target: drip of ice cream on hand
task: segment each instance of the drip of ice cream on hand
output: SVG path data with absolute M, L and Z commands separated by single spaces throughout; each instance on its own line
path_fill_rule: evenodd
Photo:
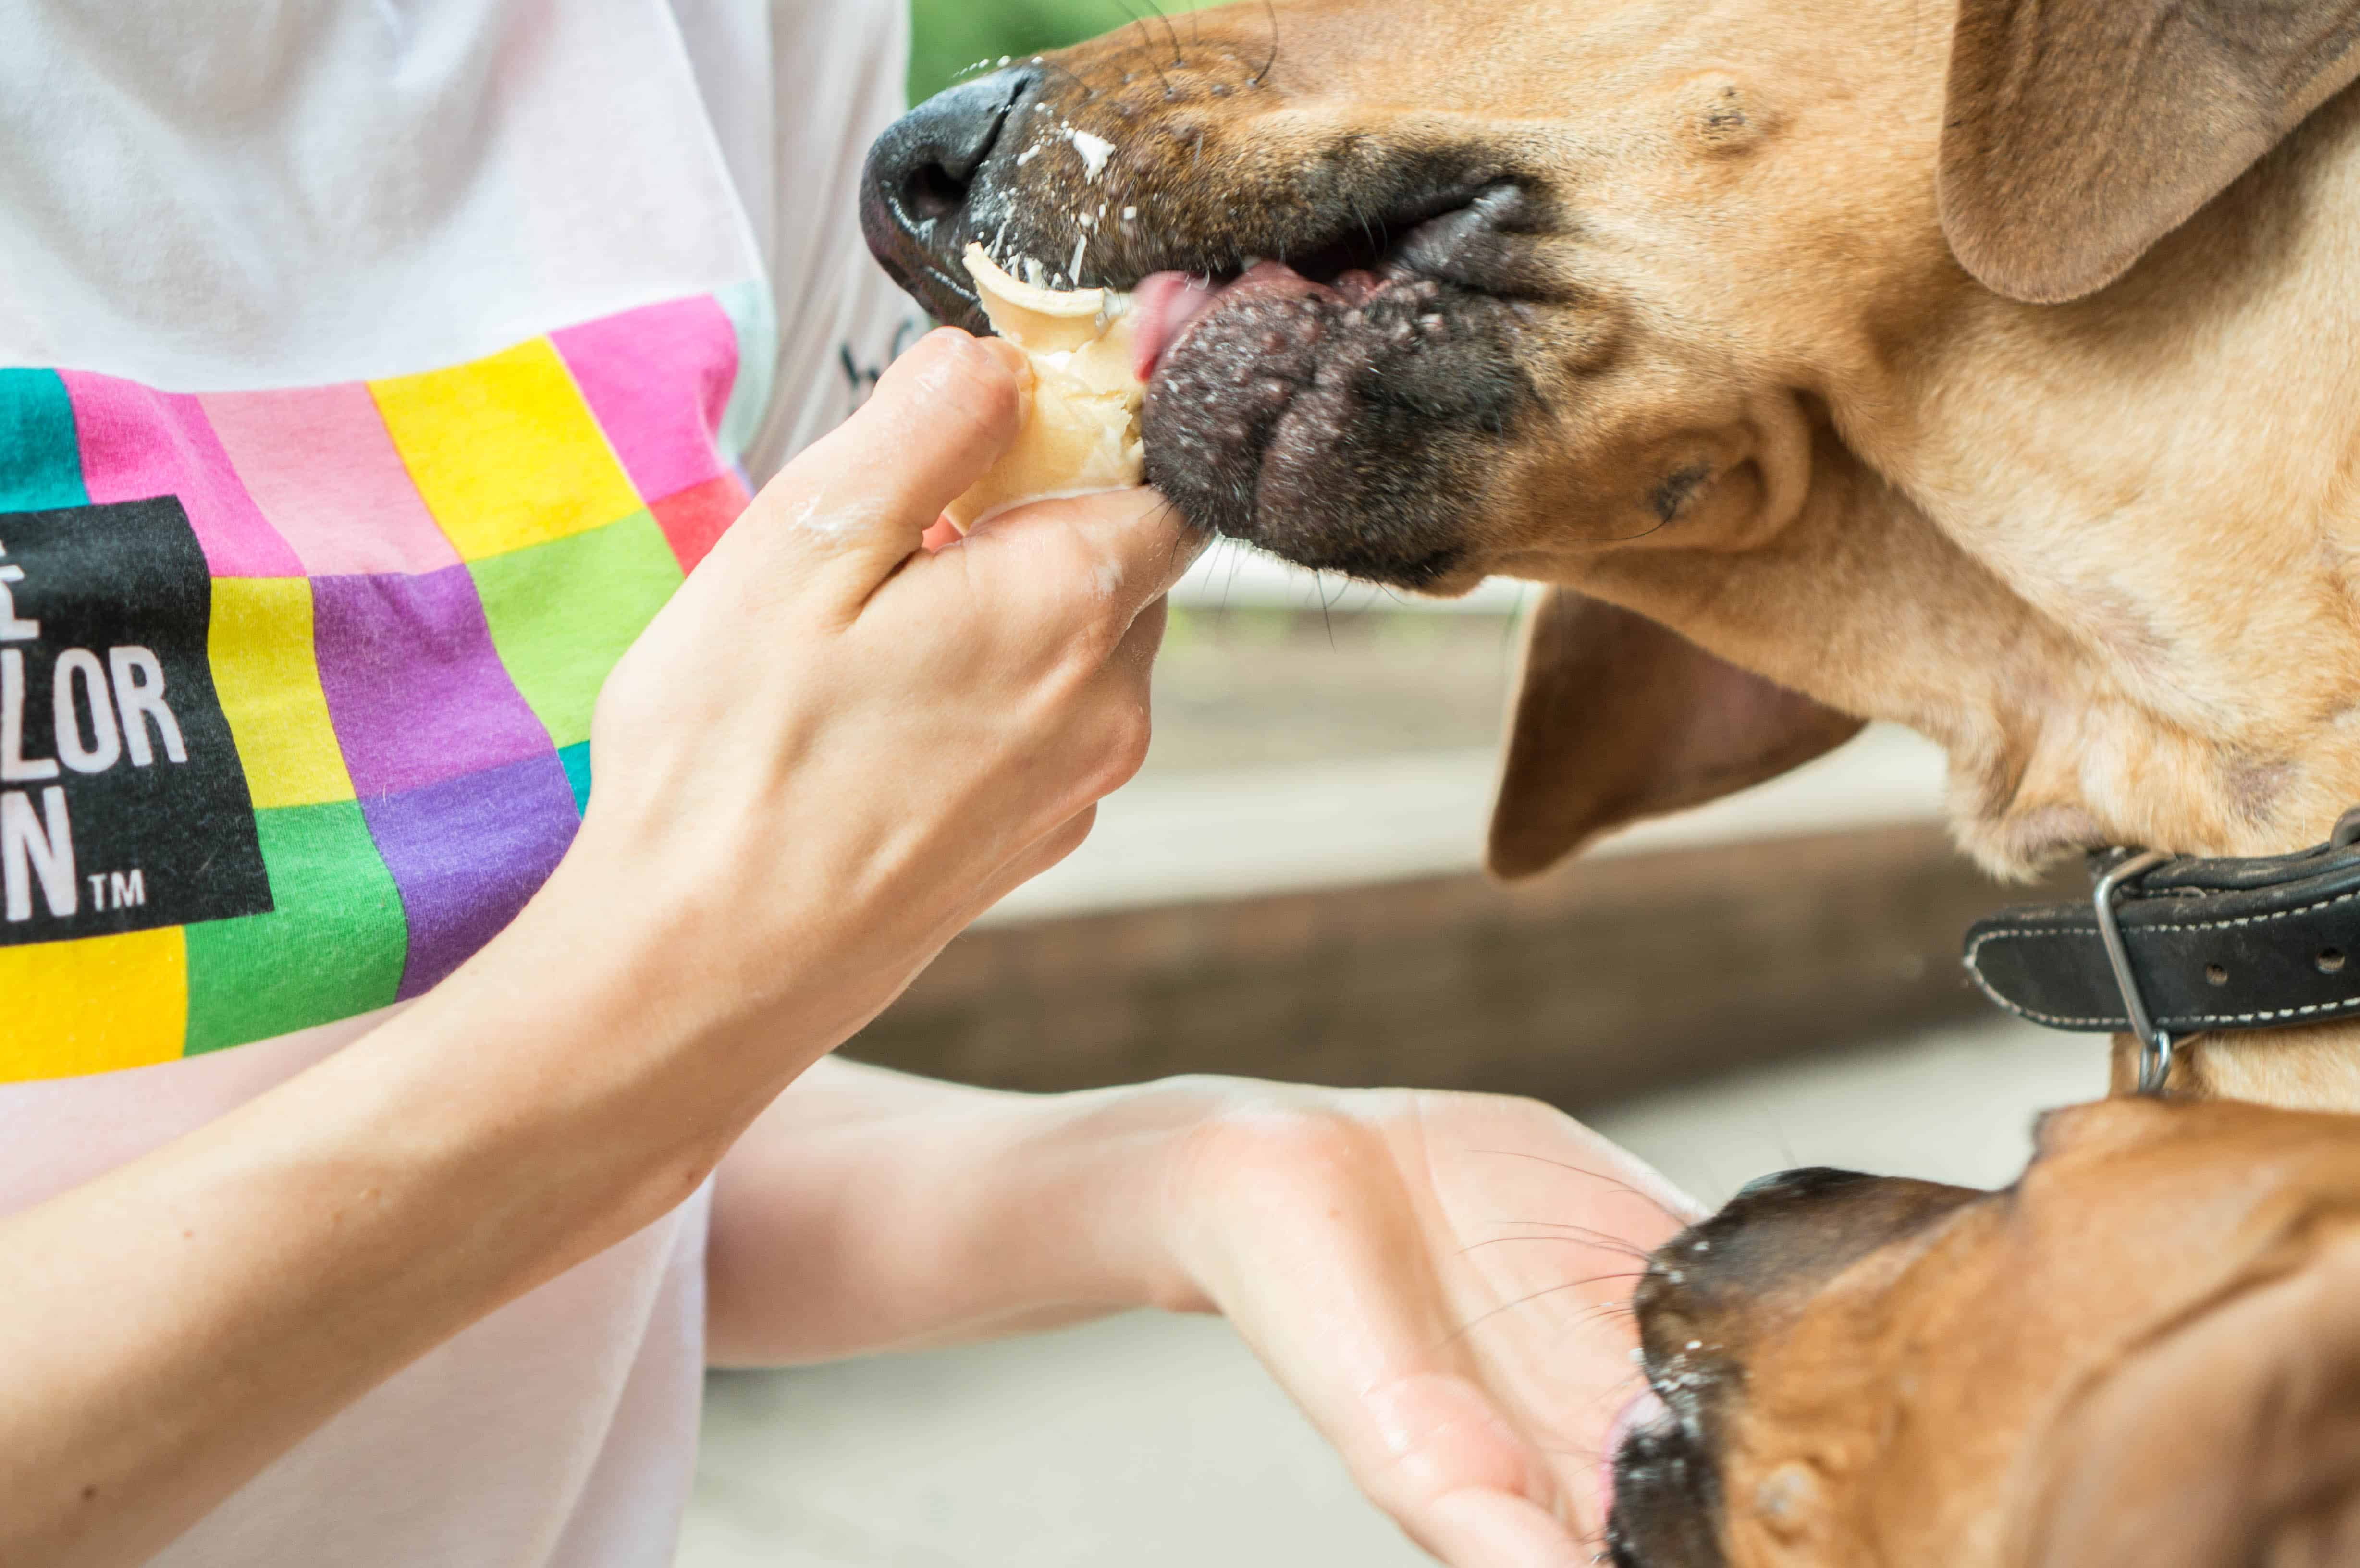
M 995 264 L 981 245 L 970 245 L 964 258 L 993 330 L 1025 354 L 1031 371 L 1023 425 L 1015 442 L 977 485 L 950 506 L 945 514 L 962 534 L 1001 512 L 1032 502 L 1137 486 L 1144 478 L 1144 451 L 1140 422 L 1146 391 L 1134 348 L 1131 296 L 1109 289 L 1052 290 L 1023 283 Z

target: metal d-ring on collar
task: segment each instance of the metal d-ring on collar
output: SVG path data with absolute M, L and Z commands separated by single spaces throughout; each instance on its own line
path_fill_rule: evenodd
M 2164 852 L 2147 849 L 2127 857 L 2099 879 L 2093 892 L 2094 914 L 2103 947 L 2123 1001 L 2126 1019 L 2142 1050 L 2136 1092 L 2155 1098 L 2164 1093 L 2172 1063 L 2175 1040 L 2170 1031 L 2157 1027 L 2134 972 L 2115 908 L 2118 890 L 2130 880 L 2175 857 Z M 2360 843 L 2360 807 L 2340 816 L 2329 839 L 2329 849 L 2348 849 Z
M 2103 945 L 2123 999 L 2127 1020 L 2142 1049 L 2136 1093 L 2150 1097 L 2161 1095 L 2169 1077 L 2174 1043 L 2170 1033 L 2156 1027 L 2136 978 L 2115 910 L 2115 896 L 2123 884 L 2172 857 L 2161 851 L 2147 850 L 2122 862 L 2097 882 L 2093 896 L 2095 917 Z
M 2073 1032 L 2130 1032 L 2142 1047 L 2136 1088 L 2149 1096 L 2164 1092 L 2177 1047 L 2197 1031 L 2245 1031 L 2360 1021 L 2360 807 L 2340 819 L 2327 842 L 2278 856 L 2180 856 L 2121 847 L 2092 857 L 2097 883 L 2092 901 L 2005 909 L 1978 920 L 1967 933 L 1962 959 L 1972 981 L 1996 1004 L 2032 1022 Z

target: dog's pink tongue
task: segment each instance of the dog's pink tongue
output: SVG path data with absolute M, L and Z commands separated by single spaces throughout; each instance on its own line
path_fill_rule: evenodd
M 1165 356 L 1197 321 L 1226 299 L 1245 293 L 1283 297 L 1333 296 L 1338 290 L 1310 280 L 1283 263 L 1262 261 L 1230 281 L 1219 284 L 1187 274 L 1169 272 L 1152 275 L 1134 290 L 1131 308 L 1139 319 L 1134 329 L 1135 368 L 1142 381 L 1150 379 Z M 1368 286 L 1353 296 L 1356 303 L 1379 286 L 1370 274 L 1347 275 L 1368 279 Z
M 1223 290 L 1207 279 L 1179 272 L 1164 272 L 1150 276 L 1134 289 L 1131 308 L 1137 321 L 1134 331 L 1135 370 L 1142 382 L 1151 378 L 1168 349 L 1218 301 Z

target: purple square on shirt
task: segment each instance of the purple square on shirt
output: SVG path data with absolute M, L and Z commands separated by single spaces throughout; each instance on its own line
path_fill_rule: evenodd
M 580 825 L 572 788 L 562 762 L 553 753 L 397 794 L 362 800 L 364 817 L 399 891 L 410 934 L 408 957 L 397 996 L 412 997 L 435 985 L 506 927 L 553 871 Z
M 421 574 L 327 576 L 314 579 L 315 647 L 322 687 L 355 791 L 362 797 L 395 793 L 540 755 L 553 758 L 554 744 L 514 685 L 497 653 L 473 580 L 464 565 Z

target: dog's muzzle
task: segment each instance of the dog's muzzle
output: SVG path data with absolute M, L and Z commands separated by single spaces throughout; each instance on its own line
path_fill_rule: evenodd
M 995 71 L 931 99 L 889 130 L 871 149 L 861 196 L 864 234 L 881 266 L 938 319 L 976 332 L 986 328 L 961 257 L 976 243 L 1015 275 L 1052 288 L 1102 287 L 1134 291 L 1149 390 L 1142 419 L 1149 478 L 1198 528 L 1256 543 L 1300 563 L 1413 588 L 1456 587 L 1500 452 L 1538 410 L 1524 290 L 1543 287 L 1535 245 L 1552 222 L 1546 203 L 1487 149 L 1475 145 L 1396 146 L 1348 136 L 1319 158 L 1270 142 L 1269 121 L 1222 106 L 1263 101 L 1269 91 L 1228 59 L 1169 65 L 1138 93 L 1085 89 L 1075 71 L 1052 60 Z

